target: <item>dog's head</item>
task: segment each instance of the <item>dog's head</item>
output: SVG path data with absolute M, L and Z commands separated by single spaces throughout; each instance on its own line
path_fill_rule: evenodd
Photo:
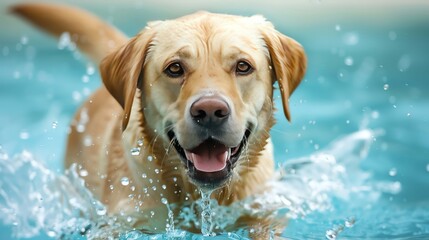
M 288 101 L 290 95 L 301 81 L 305 70 L 306 60 L 302 47 L 296 42 L 276 31 L 262 16 L 244 17 L 215 14 L 202 12 L 174 20 L 162 21 L 150 23 L 143 31 L 133 38 L 124 46 L 104 59 L 100 67 L 103 80 L 106 87 L 124 109 L 123 130 L 127 125 L 136 88 L 140 88 L 142 93 L 141 99 L 145 128 L 159 133 L 167 146 L 172 145 L 183 162 L 191 181 L 199 186 L 213 189 L 223 186 L 231 177 L 235 167 L 241 164 L 247 165 L 254 159 L 245 154 L 252 148 L 263 149 L 266 141 L 266 134 L 271 126 L 273 112 L 273 83 L 277 80 L 280 87 L 285 117 L 290 120 Z M 254 142 L 263 142 L 258 146 L 248 146 Z

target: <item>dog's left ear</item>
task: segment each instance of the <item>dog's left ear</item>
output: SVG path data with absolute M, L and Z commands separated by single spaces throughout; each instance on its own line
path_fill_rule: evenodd
M 144 31 L 131 39 L 123 46 L 103 59 L 100 65 L 100 71 L 103 82 L 106 88 L 122 107 L 124 111 L 122 126 L 122 130 L 125 130 L 129 121 L 132 106 L 139 78 L 142 78 L 143 69 L 147 51 L 148 49 L 153 35 L 145 31 Z
M 306 68 L 306 56 L 303 48 L 299 43 L 275 30 L 272 26 L 267 26 L 262 29 L 263 37 L 270 54 L 272 67 L 274 68 L 276 80 L 278 81 L 281 93 L 284 113 L 287 119 L 291 121 L 289 106 L 289 97 L 300 83 L 304 75 Z

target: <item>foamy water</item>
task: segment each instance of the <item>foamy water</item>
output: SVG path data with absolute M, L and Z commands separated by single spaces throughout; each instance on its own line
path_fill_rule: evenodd
M 172 238 L 176 239 L 203 238 L 203 236 L 215 236 L 219 238 L 244 239 L 250 234 L 258 230 L 247 227 L 226 231 L 228 227 L 232 226 L 240 216 L 247 215 L 258 217 L 273 217 L 279 219 L 305 219 L 307 215 L 332 210 L 334 204 L 360 201 L 359 205 L 375 203 L 382 193 L 396 194 L 402 189 L 399 182 L 382 182 L 371 180 L 371 176 L 359 167 L 360 162 L 366 158 L 372 142 L 380 132 L 368 129 L 364 129 L 341 138 L 331 143 L 330 147 L 303 157 L 286 161 L 278 167 L 277 175 L 267 186 L 268 191 L 261 195 L 254 196 L 226 207 L 217 205 L 216 201 L 204 196 L 202 200 L 191 202 L 182 207 L 180 215 L 175 216 L 171 210 L 166 223 L 165 234 L 147 235 L 130 226 L 129 216 L 108 216 L 105 207 L 84 187 L 84 182 L 79 176 L 77 167 L 73 166 L 63 174 L 53 172 L 44 166 L 27 151 L 10 157 L 3 148 L 0 153 L 0 211 L 2 223 L 13 226 L 14 237 L 29 238 L 43 232 L 52 237 L 73 239 L 81 237 L 92 239 L 111 237 L 125 239 L 161 239 Z M 332 239 L 346 228 L 353 226 L 356 219 L 351 217 L 342 224 L 326 231 L 326 237 Z M 201 229 L 202 235 L 190 233 L 180 229 L 192 224 Z M 175 204 L 171 205 L 165 202 L 169 209 L 175 208 Z

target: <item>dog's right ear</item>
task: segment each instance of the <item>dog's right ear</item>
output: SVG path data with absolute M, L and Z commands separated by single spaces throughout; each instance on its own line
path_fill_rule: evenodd
M 100 65 L 100 71 L 103 82 L 105 86 L 110 93 L 122 107 L 124 111 L 122 126 L 122 130 L 125 130 L 129 121 L 132 106 L 137 86 L 139 79 L 143 77 L 143 69 L 146 56 L 153 35 L 147 30 L 145 30 L 128 41 L 126 44 L 103 59 Z

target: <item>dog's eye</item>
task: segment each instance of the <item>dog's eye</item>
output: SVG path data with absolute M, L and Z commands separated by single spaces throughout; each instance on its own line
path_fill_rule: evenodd
M 247 75 L 253 72 L 253 68 L 252 67 L 248 62 L 244 61 L 239 61 L 236 66 L 236 74 L 241 75 Z
M 184 74 L 184 70 L 179 62 L 174 62 L 167 66 L 167 67 L 164 71 L 169 77 L 176 78 L 180 77 Z

